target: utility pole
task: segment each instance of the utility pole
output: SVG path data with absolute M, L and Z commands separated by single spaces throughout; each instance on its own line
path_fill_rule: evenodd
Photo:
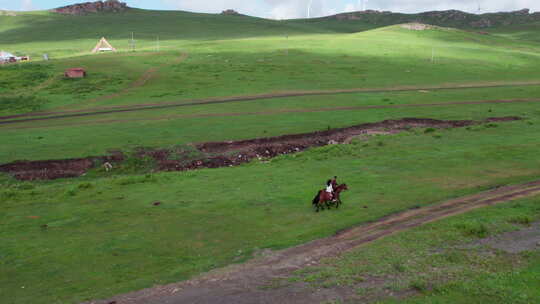
M 131 45 L 131 51 L 134 52 L 135 50 L 135 45 L 134 36 L 134 32 L 132 32 L 130 45 Z
M 286 54 L 288 57 L 289 53 L 289 36 L 287 33 L 286 38 Z

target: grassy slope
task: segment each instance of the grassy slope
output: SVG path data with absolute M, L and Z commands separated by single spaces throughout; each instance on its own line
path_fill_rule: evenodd
M 64 50 L 73 49 L 73 43 L 107 30 L 111 37 L 121 35 L 135 24 L 145 31 L 163 32 L 161 46 L 165 53 L 140 53 L 135 56 L 124 54 L 76 57 L 64 60 L 57 60 L 40 65 L 44 78 L 32 79 L 36 72 L 32 66 L 0 71 L 0 82 L 11 83 L 0 89 L 0 94 L 23 94 L 51 77 L 57 77 L 34 93 L 43 100 L 42 109 L 50 109 L 61 106 L 72 108 L 91 107 L 103 105 L 180 100 L 195 98 L 256 93 L 284 90 L 365 87 L 386 87 L 395 85 L 457 83 L 474 81 L 538 79 L 538 44 L 531 42 L 518 42 L 504 38 L 451 30 L 435 30 L 418 32 L 392 27 L 355 34 L 325 34 L 309 28 L 309 23 L 297 25 L 247 17 L 219 16 L 172 12 L 134 11 L 123 15 L 96 15 L 81 17 L 61 16 L 49 14 L 3 18 L 20 18 L 15 29 L 11 29 L 6 25 L 0 26 L 9 44 L 18 49 L 33 40 L 40 52 L 47 52 L 49 47 Z M 157 76 L 142 87 L 122 96 L 91 103 L 92 98 L 116 92 L 127 86 L 151 67 L 160 67 Z M 87 79 L 75 81 L 60 80 L 61 73 L 66 67 L 83 66 L 90 72 Z M 140 45 L 150 50 L 155 49 L 155 38 L 141 33 Z M 87 54 L 96 40 L 92 38 L 82 47 L 70 55 Z M 19 36 L 15 31 L 36 27 L 39 36 Z M 163 63 L 173 63 L 182 51 L 190 56 L 185 62 L 162 67 Z M 35 42 L 52 37 L 38 31 L 54 32 L 55 41 Z M 35 108 L 0 110 L 2 113 L 30 111 Z M 429 64 L 433 48 L 437 65 Z M 284 34 L 290 31 L 297 34 L 286 39 Z M 118 18 L 118 26 L 106 26 Z M 124 44 L 115 45 L 124 50 L 128 47 Z M 141 21 L 159 19 L 150 24 Z M 37 18 L 30 22 L 24 18 Z M 20 79 L 19 83 L 14 83 L 13 79 Z
M 110 148 L 129 148 L 142 145 L 161 146 L 196 141 L 245 138 L 307 131 L 408 116 L 454 119 L 481 119 L 489 116 L 518 115 L 530 118 L 526 121 L 427 134 L 420 132 L 374 140 L 367 146 L 359 144 L 322 148 L 278 159 L 268 164 L 252 164 L 238 168 L 142 176 L 133 175 L 104 178 L 96 171 L 83 179 L 37 183 L 17 183 L 2 176 L 0 231 L 0 302 L 27 303 L 75 302 L 184 279 L 200 272 L 249 258 L 256 249 L 286 247 L 331 234 L 337 230 L 420 204 L 424 205 L 504 183 L 517 182 L 540 176 L 538 159 L 540 115 L 536 104 L 450 106 L 437 108 L 349 111 L 255 116 L 151 120 L 166 115 L 296 109 L 365 104 L 417 103 L 538 96 L 537 87 L 503 89 L 446 91 L 427 93 L 362 94 L 286 99 L 105 116 L 103 122 L 85 118 L 0 127 L 0 163 L 20 158 L 37 159 L 99 154 Z M 79 83 L 53 80 L 45 89 L 26 94 L 43 98 L 43 109 L 86 107 L 90 98 L 118 91 L 151 67 L 173 60 L 183 50 L 192 56 L 184 63 L 162 68 L 157 78 L 126 96 L 95 103 L 101 105 L 178 100 L 189 98 L 263 92 L 273 90 L 438 84 L 448 82 L 538 80 L 538 44 L 453 31 L 410 32 L 394 27 L 359 34 L 329 35 L 326 29 L 247 18 L 182 13 L 133 11 L 115 20 L 107 15 L 78 18 L 74 27 L 72 17 L 43 14 L 0 18 L 1 37 L 19 51 L 36 55 L 49 51 L 54 57 L 74 56 L 90 50 L 101 35 L 109 36 L 115 45 L 125 50 L 130 30 L 139 32 L 138 47 L 153 49 L 155 32 L 159 32 L 165 54 L 146 53 L 75 57 L 53 60 L 39 68 L 46 76 L 28 80 L 35 86 L 74 64 L 86 66 L 92 75 Z M 346 195 L 346 209 L 315 217 L 305 197 L 310 198 L 322 180 L 336 173 L 353 187 Z M 13 78 L 22 79 L 27 72 L 23 66 L 0 71 L 1 81 L 18 72 Z M 30 89 L 16 82 L 0 95 L 24 95 Z M 436 46 L 438 65 L 428 65 L 432 46 Z M 369 213 L 358 211 L 360 204 L 369 206 Z M 151 207 L 152 201 L 162 201 L 162 207 Z M 295 34 L 287 43 L 283 33 Z M 131 122 L 113 122 L 124 119 L 144 119 Z M 58 32 L 58 39 L 50 39 L 52 32 Z M 250 29 L 240 34 L 239 25 Z M 24 108 L 5 113 L 29 111 Z
M 64 68 L 75 65 L 87 68 L 90 76 L 86 79 L 74 81 L 55 79 L 44 88 L 30 94 L 37 97 L 42 110 L 65 109 L 79 109 L 117 105 L 179 101 L 197 98 L 262 93 L 275 91 L 350 88 L 390 87 L 408 85 L 431 85 L 505 81 L 526 81 L 539 79 L 538 46 L 535 42 L 517 42 L 505 38 L 486 36 L 454 30 L 409 31 L 398 27 L 389 27 L 361 33 L 336 35 L 313 34 L 291 37 L 288 41 L 283 37 L 270 37 L 213 41 L 175 40 L 169 43 L 177 51 L 168 51 L 157 56 L 152 53 L 138 53 L 134 56 L 128 53 L 94 56 L 73 57 L 42 64 L 45 79 L 59 75 Z M 411 94 L 407 97 L 393 94 L 363 94 L 340 97 L 332 96 L 271 100 L 233 105 L 203 106 L 191 109 L 177 109 L 118 114 L 101 117 L 98 121 L 109 120 L 109 125 L 97 125 L 94 118 L 30 123 L 20 126 L 1 126 L 1 139 L 10 145 L 0 153 L 0 161 L 19 159 L 37 159 L 101 154 L 110 149 L 126 149 L 136 145 L 155 146 L 198 141 L 251 137 L 317 130 L 328 126 L 342 126 L 392 117 L 417 116 L 468 118 L 469 114 L 458 107 L 445 113 L 464 113 L 464 115 L 438 115 L 428 111 L 395 111 L 389 116 L 352 112 L 318 113 L 295 115 L 286 114 L 267 117 L 172 119 L 168 121 L 124 122 L 130 119 L 147 120 L 179 114 L 245 111 L 259 112 L 278 107 L 307 109 L 358 104 L 378 104 L 387 99 L 398 103 L 405 98 L 412 103 L 422 100 L 428 102 L 525 97 L 537 96 L 537 88 L 524 88 L 526 92 L 491 90 L 486 93 L 464 90 L 459 94 L 450 93 L 446 96 Z M 160 67 L 154 76 L 142 87 L 131 90 L 123 95 L 101 100 L 93 98 L 121 91 L 151 67 Z M 0 79 L 15 79 L 27 77 L 35 74 L 30 65 L 0 70 Z M 15 82 L 1 93 L 12 96 L 29 91 L 24 82 Z M 7 107 L 0 113 L 5 114 L 31 111 L 34 100 L 30 100 L 28 108 Z M 183 62 L 168 66 L 163 64 L 176 60 L 181 52 L 189 52 L 189 58 Z M 72 124 L 74 121 L 90 125 L 73 128 L 52 128 L 59 124 Z M 229 17 L 261 24 L 272 22 L 244 17 Z M 436 64 L 429 63 L 433 46 L 435 50 Z M 107 16 L 91 16 L 80 19 L 82 24 L 89 18 L 103 18 Z M 45 126 L 50 128 L 40 130 L 23 128 Z M 37 79 L 33 84 L 37 87 L 44 79 Z M 58 154 L 57 146 L 63 146 L 63 152 Z M 206 15 L 195 15 L 191 18 L 202 18 Z M 89 135 L 80 137 L 78 131 Z M 219 21 L 226 16 L 215 16 Z M 321 119 L 329 122 L 321 125 Z M 289 56 L 284 52 L 289 47 Z M 490 106 L 484 106 L 486 113 Z M 41 137 L 47 140 L 34 140 Z
M 363 143 L 326 147 L 276 159 L 269 163 L 256 163 L 240 167 L 181 173 L 169 173 L 82 179 L 29 184 L 22 183 L 5 184 L 1 194 L 3 211 L 0 227 L 2 254 L 0 276 L 2 303 L 25 303 L 75 302 L 183 279 L 206 270 L 244 259 L 260 248 L 282 248 L 332 234 L 337 230 L 356 224 L 374 220 L 387 214 L 415 206 L 428 204 L 502 184 L 526 180 L 540 176 L 538 157 L 540 120 L 534 120 L 509 123 L 489 128 L 483 126 L 425 134 L 422 130 L 391 137 L 373 139 L 367 146 Z M 325 178 L 337 173 L 352 189 L 344 195 L 345 203 L 343 210 L 316 215 L 311 208 L 309 200 Z M 162 207 L 152 207 L 154 201 L 162 201 Z M 48 223 L 49 229 L 39 228 Z
M 154 48 L 157 35 L 162 42 L 173 41 L 180 45 L 184 41 L 201 41 L 271 36 L 288 34 L 292 35 L 319 32 L 328 32 L 310 28 L 306 26 L 244 16 L 229 16 L 173 11 L 156 11 L 132 9 L 124 13 L 112 14 L 93 14 L 85 16 L 71 16 L 45 12 L 22 13 L 16 17 L 0 16 L 0 44 L 11 46 L 13 52 L 41 56 L 45 51 L 53 57 L 79 54 L 89 52 L 101 37 L 106 37 L 116 47 L 121 50 L 129 49 L 128 41 L 131 37 L 131 32 L 135 33 L 137 49 Z
M 0 163 L 23 159 L 44 159 L 78 157 L 103 154 L 110 149 L 130 150 L 140 146 L 151 147 L 161 147 L 196 142 L 245 139 L 322 130 L 331 127 L 344 127 L 356 124 L 408 117 L 418 117 L 444 119 L 471 119 L 478 120 L 493 116 L 509 116 L 536 117 L 539 113 L 537 103 L 468 105 L 458 105 L 418 108 L 401 108 L 295 113 L 279 113 L 284 110 L 303 110 L 349 106 L 437 103 L 465 100 L 477 100 L 507 98 L 528 98 L 540 94 L 538 87 L 519 87 L 510 89 L 486 89 L 430 92 L 419 94 L 415 92 L 386 94 L 351 94 L 331 96 L 278 99 L 192 107 L 108 115 L 84 118 L 76 118 L 1 126 L 0 139 L 6 145 L 0 151 Z M 270 115 L 221 116 L 213 117 L 188 117 L 183 115 L 262 112 L 278 111 Z
M 358 295 L 367 299 L 380 299 L 379 303 L 535 303 L 540 302 L 540 294 L 537 287 L 540 283 L 540 251 L 535 251 L 512 254 L 479 246 L 470 246 L 478 239 L 497 235 L 504 232 L 527 228 L 530 223 L 540 219 L 540 196 L 507 204 L 485 208 L 423 226 L 379 240 L 367 246 L 360 247 L 339 258 L 328 259 L 317 267 L 300 270 L 291 280 L 300 280 L 308 282 L 318 288 L 328 288 L 347 286 L 355 288 Z M 415 296 L 404 300 L 403 295 L 412 292 Z M 369 281 L 378 283 L 369 285 Z

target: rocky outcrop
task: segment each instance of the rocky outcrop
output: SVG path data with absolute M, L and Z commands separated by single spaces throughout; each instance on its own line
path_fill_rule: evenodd
M 241 15 L 240 13 L 232 9 L 227 9 L 229 10 L 225 10 L 220 14 L 225 15 L 230 15 L 237 16 Z
M 114 13 L 123 12 L 129 8 L 126 3 L 115 0 L 109 0 L 105 1 L 100 1 L 83 3 L 71 5 L 54 9 L 52 11 L 57 13 L 69 15 L 86 15 L 91 13 L 110 12 Z
M 531 13 L 529 9 L 523 9 L 518 11 L 480 14 L 472 14 L 456 10 L 438 11 L 433 11 L 416 14 L 409 14 L 395 13 L 384 11 L 375 11 L 373 10 L 345 13 L 327 17 L 327 19 L 336 19 L 342 21 L 361 21 L 365 23 L 377 25 L 390 25 L 417 22 L 415 23 L 431 24 L 446 27 L 471 28 L 486 28 L 516 24 L 522 24 L 532 22 L 540 21 L 540 13 Z

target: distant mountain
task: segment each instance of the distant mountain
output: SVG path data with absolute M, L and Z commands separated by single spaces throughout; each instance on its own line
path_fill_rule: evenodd
M 329 21 L 352 22 L 368 24 L 375 26 L 382 26 L 413 22 L 423 23 L 447 27 L 466 28 L 474 28 L 478 29 L 529 23 L 531 22 L 540 21 L 540 13 L 530 13 L 530 9 L 523 9 L 518 11 L 480 14 L 472 14 L 456 10 L 438 11 L 433 11 L 414 14 L 395 13 L 386 11 L 374 11 L 372 10 L 346 13 L 315 19 L 315 22 L 319 21 Z

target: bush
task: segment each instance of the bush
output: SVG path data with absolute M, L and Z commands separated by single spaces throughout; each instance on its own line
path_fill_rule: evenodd
M 93 184 L 89 183 L 82 183 L 78 185 L 78 189 L 83 189 L 81 190 L 88 189 L 89 189 L 93 187 Z
M 486 237 L 489 233 L 487 226 L 482 223 L 467 223 L 463 224 L 457 225 L 457 228 L 461 230 L 464 235 L 472 237 L 482 238 Z
M 437 130 L 434 128 L 429 128 L 425 129 L 424 133 L 426 133 L 426 134 L 435 132 Z
M 423 292 L 427 291 L 428 287 L 428 285 L 426 281 L 424 280 L 418 279 L 413 281 L 412 281 L 409 286 L 413 289 L 419 292 Z
M 77 194 L 77 190 L 74 188 L 70 189 L 69 188 L 66 192 L 66 195 L 69 196 L 75 196 Z
M 530 226 L 533 221 L 533 219 L 531 217 L 527 216 L 516 216 L 514 217 L 509 219 L 509 221 L 510 223 L 523 225 Z

